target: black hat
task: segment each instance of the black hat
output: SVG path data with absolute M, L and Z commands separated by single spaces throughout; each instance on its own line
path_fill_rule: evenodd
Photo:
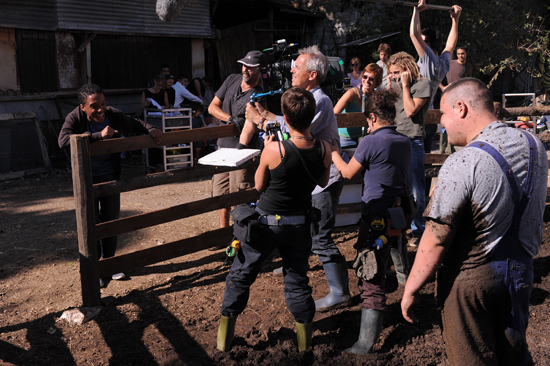
M 258 67 L 256 66 L 265 67 L 266 65 L 266 58 L 264 54 L 262 52 L 258 51 L 251 51 L 247 53 L 247 55 L 242 59 L 237 61 L 240 63 L 246 66 L 251 67 Z

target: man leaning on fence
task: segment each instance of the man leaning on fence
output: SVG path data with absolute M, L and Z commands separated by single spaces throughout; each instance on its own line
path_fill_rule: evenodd
M 120 136 L 121 132 L 148 134 L 154 139 L 155 143 L 159 144 L 163 133 L 154 127 L 142 121 L 128 116 L 115 108 L 107 106 L 103 90 L 95 84 L 86 84 L 79 89 L 78 94 L 80 105 L 67 115 L 59 136 L 58 143 L 61 148 L 70 146 L 70 134 L 88 134 L 92 143 L 98 141 Z M 95 156 L 91 156 L 92 180 L 94 184 L 106 182 L 120 179 L 121 168 L 120 159 L 120 153 L 114 153 Z M 94 198 L 94 210 L 96 223 L 115 220 L 119 218 L 120 208 L 120 194 Z M 98 257 L 108 258 L 115 255 L 117 243 L 117 236 L 98 240 Z M 120 280 L 125 278 L 124 272 L 112 275 L 113 280 Z M 100 278 L 100 287 L 104 286 L 104 281 Z

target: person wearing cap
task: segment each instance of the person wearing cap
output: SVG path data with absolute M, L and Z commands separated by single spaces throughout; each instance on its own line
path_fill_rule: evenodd
M 242 72 L 238 74 L 231 74 L 216 93 L 208 109 L 209 114 L 220 120 L 235 124 L 241 132 L 244 125 L 246 107 L 253 93 L 263 91 L 260 85 L 260 67 L 265 67 L 267 62 L 264 54 L 259 51 L 249 51 L 246 56 L 238 61 L 242 66 Z M 213 175 L 212 196 L 219 196 L 235 192 L 253 187 L 254 169 L 249 168 Z M 218 138 L 218 148 L 237 148 L 239 141 L 239 136 Z M 229 227 L 229 208 L 222 208 L 218 210 L 221 228 Z M 258 133 L 254 133 L 251 141 L 255 144 Z

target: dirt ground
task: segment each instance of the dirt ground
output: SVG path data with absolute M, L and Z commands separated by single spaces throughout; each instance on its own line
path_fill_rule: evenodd
M 223 264 L 227 256 L 221 251 L 203 251 L 128 272 L 126 281 L 110 281 L 101 293 L 108 303 L 94 319 L 80 326 L 72 326 L 59 318 L 64 310 L 81 306 L 79 266 L 71 175 L 67 169 L 57 169 L 51 173 L 0 183 L 0 365 L 331 365 L 447 365 L 439 316 L 435 306 L 432 283 L 424 289 L 417 315 L 422 322 L 414 325 L 405 322 L 400 313 L 401 289 L 391 280 L 388 287 L 389 311 L 385 317 L 382 334 L 372 354 L 361 357 L 343 352 L 355 342 L 359 331 L 360 309 L 356 278 L 350 270 L 351 288 L 354 301 L 352 307 L 316 314 L 313 326 L 313 348 L 309 351 L 297 353 L 294 321 L 285 304 L 282 277 L 273 275 L 272 270 L 280 265 L 277 256 L 266 262 L 252 290 L 248 307 L 237 320 L 234 345 L 229 353 L 216 350 L 216 335 L 228 266 Z M 535 286 L 531 299 L 531 317 L 527 335 L 531 352 L 537 365 L 550 365 L 549 321 L 550 305 L 550 226 L 547 222 L 542 250 L 535 259 Z M 190 201 L 210 197 L 210 180 L 203 180 L 151 188 L 122 194 L 122 217 Z M 217 227 L 217 214 L 213 212 L 120 236 L 118 253 L 124 253 L 195 235 Z M 312 255 L 310 259 L 310 282 L 315 300 L 328 293 L 325 276 L 318 259 Z M 335 239 L 351 265 L 354 254 L 352 247 L 357 237 L 357 226 L 337 229 Z M 141 174 L 140 158 L 133 158 L 124 170 L 125 175 Z

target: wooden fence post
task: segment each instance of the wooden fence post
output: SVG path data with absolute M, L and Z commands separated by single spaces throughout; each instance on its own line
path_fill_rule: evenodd
M 101 305 L 100 291 L 99 286 L 98 258 L 97 247 L 94 233 L 95 229 L 94 206 L 93 185 L 91 171 L 91 164 L 88 135 L 71 135 L 70 139 L 71 153 L 73 188 L 75 200 L 75 208 L 77 224 L 77 237 L 78 235 L 82 298 L 83 306 L 88 307 Z

